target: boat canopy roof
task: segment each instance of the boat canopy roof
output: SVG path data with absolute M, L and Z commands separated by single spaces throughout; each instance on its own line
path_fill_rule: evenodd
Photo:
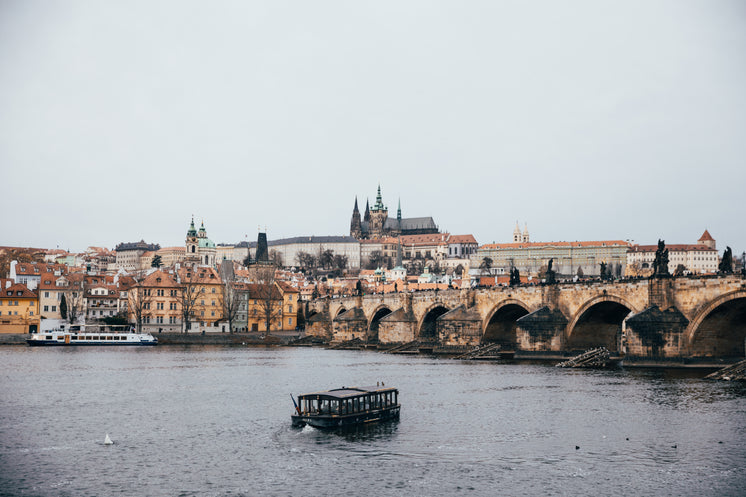
M 324 391 L 303 394 L 298 396 L 301 398 L 309 398 L 307 397 L 319 398 L 323 397 L 335 399 L 341 399 L 354 397 L 374 393 L 385 393 L 397 391 L 397 389 L 392 387 L 372 386 L 368 386 L 366 387 L 345 387 Z

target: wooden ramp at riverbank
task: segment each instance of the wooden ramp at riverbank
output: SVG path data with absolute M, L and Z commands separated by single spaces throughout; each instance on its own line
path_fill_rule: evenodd
M 387 350 L 383 353 L 392 354 L 415 354 L 419 353 L 419 348 L 420 342 L 417 340 L 408 342 L 394 347 Z
M 465 353 L 456 356 L 452 359 L 467 360 L 474 360 L 482 358 L 500 358 L 499 352 L 501 348 L 500 344 L 496 343 L 490 343 L 476 348 Z
M 744 360 L 729 366 L 723 368 L 706 376 L 706 379 L 722 380 L 731 381 L 738 380 L 742 381 L 746 380 L 746 358 Z
M 569 367 L 574 368 L 603 367 L 608 365 L 610 357 L 609 351 L 604 347 L 599 347 L 587 351 L 566 361 L 556 364 L 556 367 L 567 368 Z

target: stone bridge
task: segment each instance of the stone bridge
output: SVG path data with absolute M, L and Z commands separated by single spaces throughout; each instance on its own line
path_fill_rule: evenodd
M 308 304 L 306 333 L 339 342 L 357 338 L 382 344 L 397 344 L 418 340 L 446 348 L 454 348 L 499 342 L 503 350 L 542 352 L 573 352 L 599 346 L 632 357 L 665 358 L 720 357 L 741 357 L 745 355 L 746 327 L 746 279 L 739 276 L 705 277 L 660 278 L 610 282 L 585 282 L 540 286 L 527 286 L 397 293 L 318 299 Z

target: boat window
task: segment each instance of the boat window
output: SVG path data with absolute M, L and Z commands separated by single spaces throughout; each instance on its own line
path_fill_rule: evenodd
M 53 339 L 53 336 L 51 335 L 47 335 L 46 334 L 45 339 L 49 340 Z

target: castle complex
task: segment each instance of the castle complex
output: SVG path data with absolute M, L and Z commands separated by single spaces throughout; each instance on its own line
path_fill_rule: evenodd
M 362 220 L 356 197 L 350 227 L 350 235 L 357 239 L 379 239 L 387 237 L 397 237 L 401 235 L 438 234 L 439 230 L 432 217 L 402 218 L 400 201 L 395 219 L 388 217 L 388 210 L 382 200 L 381 189 L 379 184 L 375 205 L 371 209 L 367 200 L 365 211 Z

